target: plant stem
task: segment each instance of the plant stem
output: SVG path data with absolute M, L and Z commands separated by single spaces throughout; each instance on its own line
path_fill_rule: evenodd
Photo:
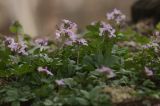
M 77 52 L 77 64 L 79 64 L 80 51 L 79 50 L 79 44 L 77 48 L 78 49 Z

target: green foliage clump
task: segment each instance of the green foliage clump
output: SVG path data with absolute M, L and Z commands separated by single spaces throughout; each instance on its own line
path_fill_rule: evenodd
M 128 87 L 134 91 L 128 95 L 137 99 L 148 97 L 158 99 L 160 98 L 159 86 L 160 70 L 160 54 L 159 56 L 160 49 L 158 37 L 153 36 L 147 37 L 135 31 L 130 27 L 126 25 L 113 24 L 113 22 L 107 22 L 111 24 L 106 24 L 103 22 L 97 22 L 92 25 L 87 26 L 85 33 L 79 36 L 74 32 L 70 32 L 75 24 L 71 23 L 67 20 L 64 20 L 65 24 L 61 26 L 57 31 L 58 37 L 63 37 L 58 41 L 39 39 L 36 41 L 23 34 L 21 26 L 17 23 L 10 28 L 12 32 L 18 34 L 15 38 L 9 38 L 9 41 L 0 38 L 0 105 L 4 105 L 19 106 L 24 104 L 28 104 L 28 106 L 110 106 L 116 101 L 112 101 L 114 97 L 111 92 L 105 89 L 116 88 Z M 72 41 L 70 45 L 66 45 L 66 41 Z M 78 36 L 75 40 L 69 36 L 73 37 Z M 73 26 L 65 26 L 68 23 Z M 114 26 L 112 28 L 108 25 Z M 24 36 L 17 36 L 20 34 Z

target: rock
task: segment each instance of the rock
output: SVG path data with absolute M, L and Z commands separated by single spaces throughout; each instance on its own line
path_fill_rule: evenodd
M 153 24 L 155 24 L 159 22 L 160 20 L 160 0 L 137 0 L 132 6 L 131 10 L 132 20 L 135 24 L 136 23 L 142 20 L 148 19 L 152 19 L 153 20 Z

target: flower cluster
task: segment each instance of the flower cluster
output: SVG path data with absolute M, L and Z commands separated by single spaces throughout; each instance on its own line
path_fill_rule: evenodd
M 115 9 L 111 12 L 106 14 L 107 19 L 110 20 L 114 21 L 118 24 L 120 24 L 125 21 L 126 17 L 120 10 Z
M 158 52 L 159 48 L 159 44 L 155 41 L 155 43 L 153 40 L 152 42 L 142 46 L 143 49 L 149 49 L 153 48 L 155 52 Z
M 47 46 L 48 44 L 48 40 L 46 39 L 39 38 L 35 40 L 35 43 L 40 46 Z
M 160 46 L 156 43 L 152 42 L 152 43 L 144 45 L 143 46 L 144 49 L 153 48 L 153 47 L 157 47 Z
M 26 50 L 28 46 L 23 42 L 25 41 L 20 41 L 19 43 L 19 47 L 18 52 L 19 54 L 28 55 L 28 52 L 27 54 Z
M 26 55 L 28 55 L 27 51 L 26 53 L 27 46 L 23 40 L 21 40 L 17 43 L 18 42 L 15 42 L 14 38 L 10 37 L 5 37 L 5 43 L 6 43 L 8 48 L 10 48 L 10 50 L 19 54 Z
M 16 51 L 18 47 L 18 43 L 16 43 L 14 39 L 10 37 L 5 37 L 5 42 L 7 45 L 11 50 L 12 51 Z
M 53 73 L 49 71 L 47 67 L 43 68 L 44 67 L 38 67 L 37 71 L 38 69 L 38 72 L 42 72 L 47 74 L 48 75 L 54 76 L 53 75 Z
M 56 39 L 61 41 L 65 43 L 67 45 L 72 45 L 73 43 L 77 43 L 83 45 L 87 45 L 87 41 L 85 39 L 81 38 L 80 39 L 76 33 L 77 29 L 77 24 L 68 20 L 62 20 L 62 24 L 60 26 L 56 31 Z
M 39 49 L 40 47 L 40 51 L 41 51 L 45 50 L 47 45 L 48 45 L 48 40 L 46 39 L 39 38 L 35 40 L 35 44 L 36 44 Z
M 115 77 L 115 74 L 112 69 L 108 67 L 102 66 L 102 67 L 97 69 L 96 71 L 98 71 L 98 72 L 106 74 L 108 78 L 112 78 Z
M 117 31 L 109 24 L 104 23 L 106 22 L 101 22 L 101 26 L 99 30 L 100 30 L 100 31 L 99 35 L 102 36 L 103 36 L 103 34 L 107 33 L 109 37 L 109 38 L 116 37 L 115 32 Z

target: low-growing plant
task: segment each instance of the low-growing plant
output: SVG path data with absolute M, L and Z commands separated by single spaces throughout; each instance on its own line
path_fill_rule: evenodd
M 150 35 L 149 37 L 137 32 L 125 23 L 125 16 L 121 11 L 114 9 L 112 13 L 107 13 L 107 21 L 102 21 L 94 22 L 86 27 L 85 33 L 77 33 L 78 28 L 76 23 L 66 20 L 62 20 L 62 24 L 56 29 L 55 37 L 51 39 L 43 38 L 32 39 L 23 33 L 22 27 L 17 23 L 10 27 L 12 33 L 15 33 L 16 36 L 12 37 L 5 36 L 0 39 L 0 105 L 8 106 L 76 106 L 110 106 L 114 104 L 118 98 L 125 101 L 132 98 L 141 99 L 147 98 L 156 99 L 160 98 L 159 86 L 160 76 L 160 54 L 159 56 L 160 46 L 158 31 L 157 30 L 156 35 Z M 122 91 L 128 94 L 126 97 L 122 96 L 114 98 L 114 94 L 107 89 L 112 89 L 117 92 L 121 92 L 119 88 L 125 87 L 130 90 Z

